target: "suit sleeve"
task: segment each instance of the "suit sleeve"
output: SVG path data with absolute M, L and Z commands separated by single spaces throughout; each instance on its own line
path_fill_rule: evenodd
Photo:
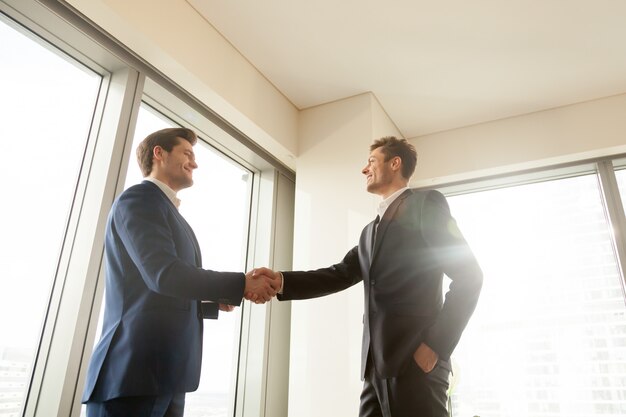
M 434 323 L 428 330 L 424 341 L 430 347 L 443 359 L 447 360 L 457 344 L 476 306 L 482 286 L 482 272 L 475 257 L 450 213 L 449 207 L 443 195 L 436 191 L 430 191 L 424 200 L 420 219 L 424 237 L 430 250 L 431 255 L 438 266 L 452 281 L 444 301 L 443 306 Z
M 240 305 L 243 297 L 245 278 L 244 273 L 224 272 L 205 270 L 187 262 L 179 257 L 167 215 L 169 208 L 164 205 L 161 197 L 154 193 L 130 192 L 122 195 L 113 214 L 113 224 L 127 252 L 139 271 L 143 280 L 150 290 L 164 295 L 193 300 L 204 300 L 233 305 Z
M 279 300 L 293 300 L 314 298 L 323 296 L 343 290 L 361 281 L 362 277 L 360 269 L 358 254 L 358 247 L 354 246 L 345 256 L 341 262 L 331 266 L 331 267 L 308 271 L 288 272 L 283 272 L 284 281 L 283 288 L 283 293 L 277 296 Z

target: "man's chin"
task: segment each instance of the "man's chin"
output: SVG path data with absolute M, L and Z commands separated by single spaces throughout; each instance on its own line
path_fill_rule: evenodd
M 373 184 L 368 184 L 366 188 L 366 189 L 368 192 L 382 197 L 384 195 L 383 192 L 383 188 L 380 187 Z
M 192 179 L 190 179 L 183 184 L 182 185 L 180 189 L 183 189 L 191 187 L 194 183 Z

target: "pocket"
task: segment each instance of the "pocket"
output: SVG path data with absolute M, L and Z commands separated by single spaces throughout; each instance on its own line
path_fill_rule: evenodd
M 431 372 L 425 374 L 427 379 L 432 382 L 438 384 L 443 385 L 447 388 L 449 387 L 450 375 L 450 370 L 446 368 L 447 361 L 439 361 L 443 362 L 436 365 Z
M 422 369 L 418 364 L 412 356 L 411 358 L 412 366 L 417 369 L 417 370 L 423 374 L 427 375 L 431 374 L 436 371 L 439 367 L 446 371 L 444 372 L 451 373 L 451 366 L 449 361 L 441 360 L 443 359 L 438 359 L 437 363 L 433 369 L 429 372 L 428 373 L 422 370 Z
M 404 369 L 406 373 L 415 374 L 422 376 L 426 375 L 425 374 L 425 373 L 420 367 L 415 360 L 413 356 L 411 356 L 408 365 L 406 365 Z
M 423 376 L 430 374 L 423 370 L 415 360 L 415 359 L 412 355 L 410 360 L 411 364 L 411 367 L 414 371 Z M 433 369 L 434 372 L 434 370 L 437 366 L 436 365 Z
M 437 366 L 440 366 L 450 372 L 452 371 L 451 362 L 447 360 L 438 359 Z

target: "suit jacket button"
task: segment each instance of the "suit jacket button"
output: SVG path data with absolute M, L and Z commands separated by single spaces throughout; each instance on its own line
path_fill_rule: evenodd
M 371 282 L 371 286 L 375 286 L 375 280 L 372 280 Z

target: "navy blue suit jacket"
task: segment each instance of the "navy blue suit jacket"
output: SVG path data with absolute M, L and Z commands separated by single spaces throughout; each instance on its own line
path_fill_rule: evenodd
M 145 181 L 124 191 L 113 205 L 108 220 L 105 239 L 106 282 L 104 320 L 101 338 L 92 355 L 82 401 L 100 401 L 127 396 L 161 395 L 194 391 L 198 388 L 201 366 L 203 325 L 203 317 L 217 318 L 218 304 L 201 304 L 201 300 L 240 306 L 244 292 L 245 278 L 244 273 L 218 272 L 201 269 L 201 253 L 193 231 L 166 195 L 153 182 Z
M 413 354 L 422 342 L 432 348 L 446 364 L 459 339 L 475 308 L 482 285 L 482 272 L 473 254 L 451 215 L 445 197 L 435 190 L 419 191 L 408 189 L 389 206 L 379 224 L 374 243 L 374 223 L 370 223 L 364 228 L 358 245 L 348 252 L 341 262 L 330 267 L 312 271 L 284 272 L 283 294 L 278 296 L 281 300 L 304 299 L 321 296 L 342 290 L 359 282 L 364 282 L 364 310 L 361 378 L 365 376 L 367 359 L 369 354 L 379 377 L 388 378 L 400 375 L 413 360 Z M 444 274 L 453 280 L 444 300 L 442 284 Z

